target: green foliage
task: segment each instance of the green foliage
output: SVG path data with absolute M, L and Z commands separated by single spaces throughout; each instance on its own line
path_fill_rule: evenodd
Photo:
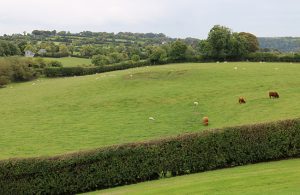
M 247 33 L 234 33 L 228 28 L 223 26 L 215 25 L 210 31 L 207 40 L 203 40 L 199 42 L 200 52 L 204 55 L 206 59 L 221 60 L 244 60 L 244 57 L 249 53 L 257 51 L 259 46 L 257 39 L 253 34 Z
M 19 55 L 21 53 L 19 47 L 16 45 L 10 42 L 6 41 L 4 41 L 0 40 L 0 56 L 8 56 Z
M 91 60 L 92 64 L 94 64 L 96 66 L 102 66 L 110 64 L 110 60 L 108 56 L 107 58 L 107 56 L 98 54 L 99 55 L 96 55 L 92 57 L 92 62 Z
M 59 61 L 52 60 L 52 61 L 47 62 L 47 66 L 54 67 L 62 67 L 63 66 L 61 62 Z
M 258 40 L 256 36 L 250 33 L 244 32 L 238 33 L 240 34 L 238 35 L 244 38 L 245 38 L 246 42 L 245 46 L 249 53 L 250 52 L 255 52 L 259 50 L 259 44 Z
M 2 87 L 9 83 L 11 81 L 12 71 L 11 67 L 10 67 L 9 63 L 8 63 L 5 61 L 4 60 L 0 60 L 0 87 Z
M 13 159 L 0 161 L 0 194 L 38 194 L 42 193 L 47 194 L 71 194 L 140 182 L 157 179 L 170 174 L 173 176 L 200 172 L 219 168 L 237 166 L 246 164 L 292 157 L 296 157 L 300 155 L 300 119 L 294 119 L 269 123 L 234 127 L 230 127 L 222 129 L 210 130 L 198 133 L 186 134 L 174 137 L 142 143 L 129 144 L 109 147 L 95 150 L 50 158 Z
M 135 54 L 131 56 L 131 60 L 135 62 L 140 61 L 140 56 L 136 54 Z
M 228 55 L 230 51 L 230 47 L 231 31 L 229 28 L 223 26 L 215 25 L 209 32 L 207 40 L 210 45 L 210 47 L 207 47 L 212 49 L 211 54 L 215 59 L 225 59 Z
M 37 62 L 31 59 L 22 58 L 16 57 L 7 57 L 9 58 L 4 58 L 0 60 L 0 86 L 2 87 L 10 82 L 15 81 L 28 81 L 33 79 L 37 77 L 39 75 L 38 74 L 35 68 L 40 68 L 37 64 Z
M 166 62 L 167 62 L 167 51 L 161 47 L 153 47 L 150 52 L 151 52 L 150 56 L 149 59 L 150 57 L 150 62 L 153 64 L 162 64 Z
M 171 44 L 170 49 L 170 59 L 174 62 L 182 62 L 186 60 L 186 52 L 188 48 L 186 44 L 181 40 L 177 40 Z
M 144 66 L 149 65 L 151 65 L 149 61 L 145 60 L 143 60 L 136 62 L 130 61 L 122 62 L 118 63 L 108 66 L 99 65 L 95 67 L 70 67 L 50 68 L 51 67 L 45 68 L 44 73 L 46 77 L 60 77 L 79 76 L 88 75 L 93 74 L 107 72 L 118 70 L 122 70 L 131 68 Z

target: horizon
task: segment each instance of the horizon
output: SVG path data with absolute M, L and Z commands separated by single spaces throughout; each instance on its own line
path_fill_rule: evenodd
M 166 37 L 176 39 L 182 39 L 191 38 L 198 39 L 202 40 L 202 38 L 192 37 L 175 37 L 169 36 L 169 35 L 162 32 L 138 32 L 122 31 L 116 32 L 100 31 L 96 31 L 84 30 L 76 32 L 72 32 L 67 30 L 61 30 L 59 31 L 55 29 L 33 29 L 32 31 L 28 32 L 27 31 L 19 32 L 9 34 L 3 33 L 5 34 L 0 34 L 0 36 L 6 36 L 4 35 L 10 36 L 20 34 L 18 35 L 23 35 L 24 32 L 28 33 L 26 34 L 31 34 L 33 30 L 46 31 L 51 31 L 56 30 L 57 33 L 61 31 L 69 32 L 72 34 L 76 34 L 89 31 L 87 32 L 100 33 L 115 33 L 113 34 L 123 33 L 144 34 L 150 33 L 159 34 L 161 33 L 165 35 Z M 300 36 L 300 35 L 298 36 L 272 36 L 268 37 L 264 36 L 256 36 L 259 38 L 299 38 Z

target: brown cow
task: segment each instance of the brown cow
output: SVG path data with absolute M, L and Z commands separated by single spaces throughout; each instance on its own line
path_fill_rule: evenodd
M 242 104 L 246 103 L 245 98 L 243 97 L 239 97 L 239 103 Z
M 203 125 L 208 126 L 208 117 L 203 117 Z
M 269 98 L 273 98 L 271 97 L 275 98 L 279 98 L 279 96 L 278 92 L 269 92 Z

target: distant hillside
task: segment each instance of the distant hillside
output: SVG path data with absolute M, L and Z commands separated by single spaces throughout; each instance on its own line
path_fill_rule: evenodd
M 259 38 L 258 38 L 260 46 L 260 48 L 264 49 L 265 48 L 271 49 L 278 50 L 282 52 L 299 52 L 300 50 L 300 37 L 271 37 L 269 38 L 265 37 L 261 37 Z

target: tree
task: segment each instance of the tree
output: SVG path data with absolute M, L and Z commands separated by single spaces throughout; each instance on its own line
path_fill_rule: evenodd
M 230 29 L 226 27 L 218 25 L 215 25 L 210 31 L 208 35 L 208 39 L 207 40 L 210 46 L 211 47 L 207 47 L 212 49 L 211 54 L 215 59 L 226 59 L 227 56 L 230 52 L 230 43 L 231 35 L 232 33 Z
M 187 46 L 184 42 L 180 40 L 177 40 L 171 44 L 170 53 L 170 59 L 176 62 L 180 61 L 184 61 L 186 58 L 186 54 Z
M 248 55 L 247 45 L 247 41 L 242 35 L 241 37 L 239 33 L 233 33 L 230 39 L 229 45 L 230 49 L 227 57 L 232 58 L 230 59 L 241 60 L 247 53 Z
M 125 60 L 126 58 L 126 56 L 121 53 L 115 52 L 111 53 L 108 55 L 108 56 L 110 60 L 110 62 L 111 64 L 118 63 Z
M 1 58 L 0 63 L 0 87 L 2 87 L 9 83 L 11 79 L 12 74 L 12 70 L 10 65 L 5 61 L 7 60 L 2 60 Z
M 69 51 L 68 47 L 64 44 L 60 44 L 59 47 L 59 52 L 61 56 L 68 56 L 70 52 Z
M 250 33 L 245 32 L 242 32 L 238 34 L 246 40 L 246 48 L 248 51 L 249 52 L 255 52 L 259 50 L 259 44 L 258 40 L 256 36 Z
M 91 45 L 85 45 L 81 47 L 80 52 L 81 56 L 91 57 L 92 56 L 94 51 L 94 47 Z
M 110 64 L 110 61 L 109 57 L 108 57 L 104 55 L 98 54 L 99 55 L 94 55 L 92 58 L 92 64 L 94 64 L 96 66 L 102 66 Z
M 140 60 L 140 56 L 136 54 L 135 54 L 131 56 L 131 60 L 135 62 L 139 61 Z
M 27 44 L 25 48 L 24 47 L 24 51 L 30 50 L 28 51 L 36 52 L 36 48 L 32 45 L 31 44 Z
M 149 58 L 150 58 L 151 63 L 155 64 L 158 63 L 163 63 L 167 62 L 167 52 L 163 49 L 160 47 L 154 47 L 151 49 L 151 53 Z

